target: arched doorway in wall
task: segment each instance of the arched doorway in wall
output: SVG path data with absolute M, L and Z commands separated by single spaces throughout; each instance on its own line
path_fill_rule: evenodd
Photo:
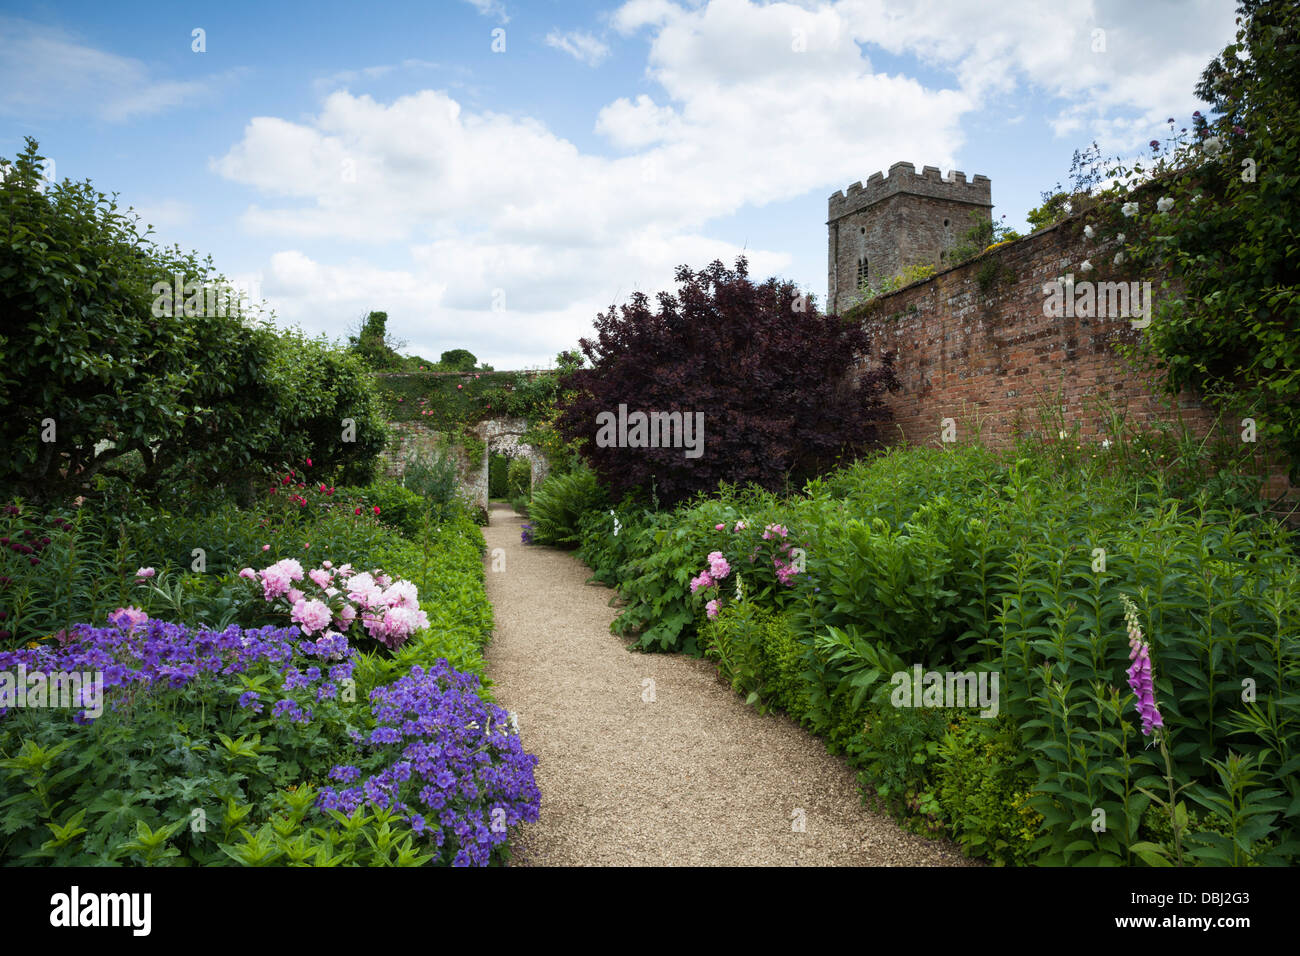
M 515 465 L 514 493 L 508 493 L 507 499 L 512 501 L 528 498 L 533 486 L 545 478 L 547 467 L 545 456 L 536 448 L 520 440 L 528 427 L 525 419 L 493 419 L 482 422 L 476 429 L 477 436 L 485 443 L 477 492 L 478 504 L 490 518 L 491 484 L 492 457 L 499 456 Z M 507 491 L 510 492 L 510 464 L 506 464 Z

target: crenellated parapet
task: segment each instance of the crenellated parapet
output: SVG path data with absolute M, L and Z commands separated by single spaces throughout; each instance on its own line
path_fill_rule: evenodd
M 887 175 L 877 172 L 868 177 L 865 185 L 860 181 L 849 186 L 847 191 L 838 191 L 829 197 L 829 221 L 833 221 L 898 194 L 912 195 L 991 208 L 991 180 L 986 176 L 978 174 L 968 181 L 965 172 L 954 171 L 945 176 L 937 167 L 925 166 L 918 175 L 913 163 L 897 162 L 890 167 Z

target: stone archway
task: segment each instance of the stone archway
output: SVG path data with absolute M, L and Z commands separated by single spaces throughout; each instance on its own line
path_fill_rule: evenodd
M 478 478 L 473 489 L 474 503 L 488 514 L 489 466 L 492 452 L 506 453 L 509 457 L 524 457 L 530 462 L 532 475 L 531 479 L 533 487 L 545 478 L 548 470 L 546 458 L 538 449 L 519 440 L 528 428 L 528 421 L 522 418 L 487 419 L 474 427 L 473 434 L 485 444 Z

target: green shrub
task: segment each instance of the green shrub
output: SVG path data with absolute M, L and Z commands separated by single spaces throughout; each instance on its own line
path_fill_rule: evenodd
M 459 494 L 459 481 L 457 464 L 450 447 L 445 445 L 432 453 L 412 452 L 405 461 L 402 474 L 402 484 L 428 501 L 432 515 L 436 518 L 449 516 L 455 509 Z
M 507 471 L 507 491 L 506 496 L 513 499 L 530 495 L 532 486 L 532 462 L 526 457 L 522 455 L 509 460 Z
M 358 507 L 373 514 L 373 508 L 378 506 L 380 521 L 395 528 L 407 537 L 418 537 L 424 523 L 428 518 L 430 502 L 416 492 L 392 480 L 383 480 L 358 488 L 339 488 L 337 496 L 342 504 Z
M 497 452 L 492 452 L 489 457 L 488 495 L 490 499 L 500 499 L 509 497 L 509 489 L 507 477 L 511 459 Z
M 537 543 L 575 548 L 580 542 L 579 523 L 584 512 L 606 507 L 607 497 L 603 488 L 599 485 L 595 473 L 584 466 L 568 473 L 551 475 L 534 491 L 529 508 L 529 516 L 534 524 L 534 538 Z
M 1038 778 L 1015 721 L 1003 716 L 988 721 L 963 712 L 955 716 L 939 743 L 935 779 L 938 803 L 953 835 L 970 855 L 988 858 L 999 865 L 1020 865 L 1032 861 L 1032 846 L 1038 837 L 1042 817 L 1027 805 Z
M 31 138 L 0 183 L 0 300 L 7 318 L 0 346 L 0 482 L 27 498 L 61 505 L 78 497 L 101 498 L 107 484 L 127 482 L 132 499 L 169 504 L 179 492 L 191 498 L 249 494 L 250 484 L 284 461 L 313 460 L 329 480 L 367 482 L 387 434 L 373 378 L 361 360 L 323 340 L 277 330 L 260 316 L 224 299 L 228 286 L 209 260 L 154 245 L 141 231 L 139 219 L 125 214 L 88 182 L 41 186 L 44 162 Z M 58 425 L 53 434 L 35 426 L 49 419 Z M 182 283 L 181 296 L 173 295 L 177 275 Z M 352 422 L 345 441 L 343 420 Z
M 716 661 L 720 672 L 734 690 L 763 711 L 773 706 L 781 708 L 797 720 L 803 716 L 806 705 L 806 691 L 801 674 L 804 668 L 805 646 L 799 641 L 786 616 L 747 601 L 729 603 L 716 617 L 705 624 L 701 632 L 707 657 Z

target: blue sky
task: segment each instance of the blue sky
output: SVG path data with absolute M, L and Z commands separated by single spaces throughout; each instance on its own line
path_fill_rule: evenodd
M 990 176 L 996 215 L 1018 229 L 1044 190 L 1065 179 L 1073 151 L 1096 138 L 1107 152 L 1133 153 L 1200 106 L 1191 91 L 1204 64 L 1233 37 L 1231 0 L 1004 0 L 1000 3 L 874 0 L 761 4 L 740 0 L 601 3 L 446 0 L 386 3 L 8 3 L 0 15 L 0 155 L 12 158 L 33 135 L 61 178 L 87 179 L 137 209 L 163 242 L 210 253 L 220 271 L 259 290 L 282 324 L 339 337 L 370 308 L 388 311 L 390 331 L 423 356 L 462 346 L 501 369 L 543 366 L 589 331 L 595 313 L 637 291 L 671 288 L 674 267 L 748 255 L 752 275 L 784 275 L 825 301 L 827 196 L 900 160 Z

